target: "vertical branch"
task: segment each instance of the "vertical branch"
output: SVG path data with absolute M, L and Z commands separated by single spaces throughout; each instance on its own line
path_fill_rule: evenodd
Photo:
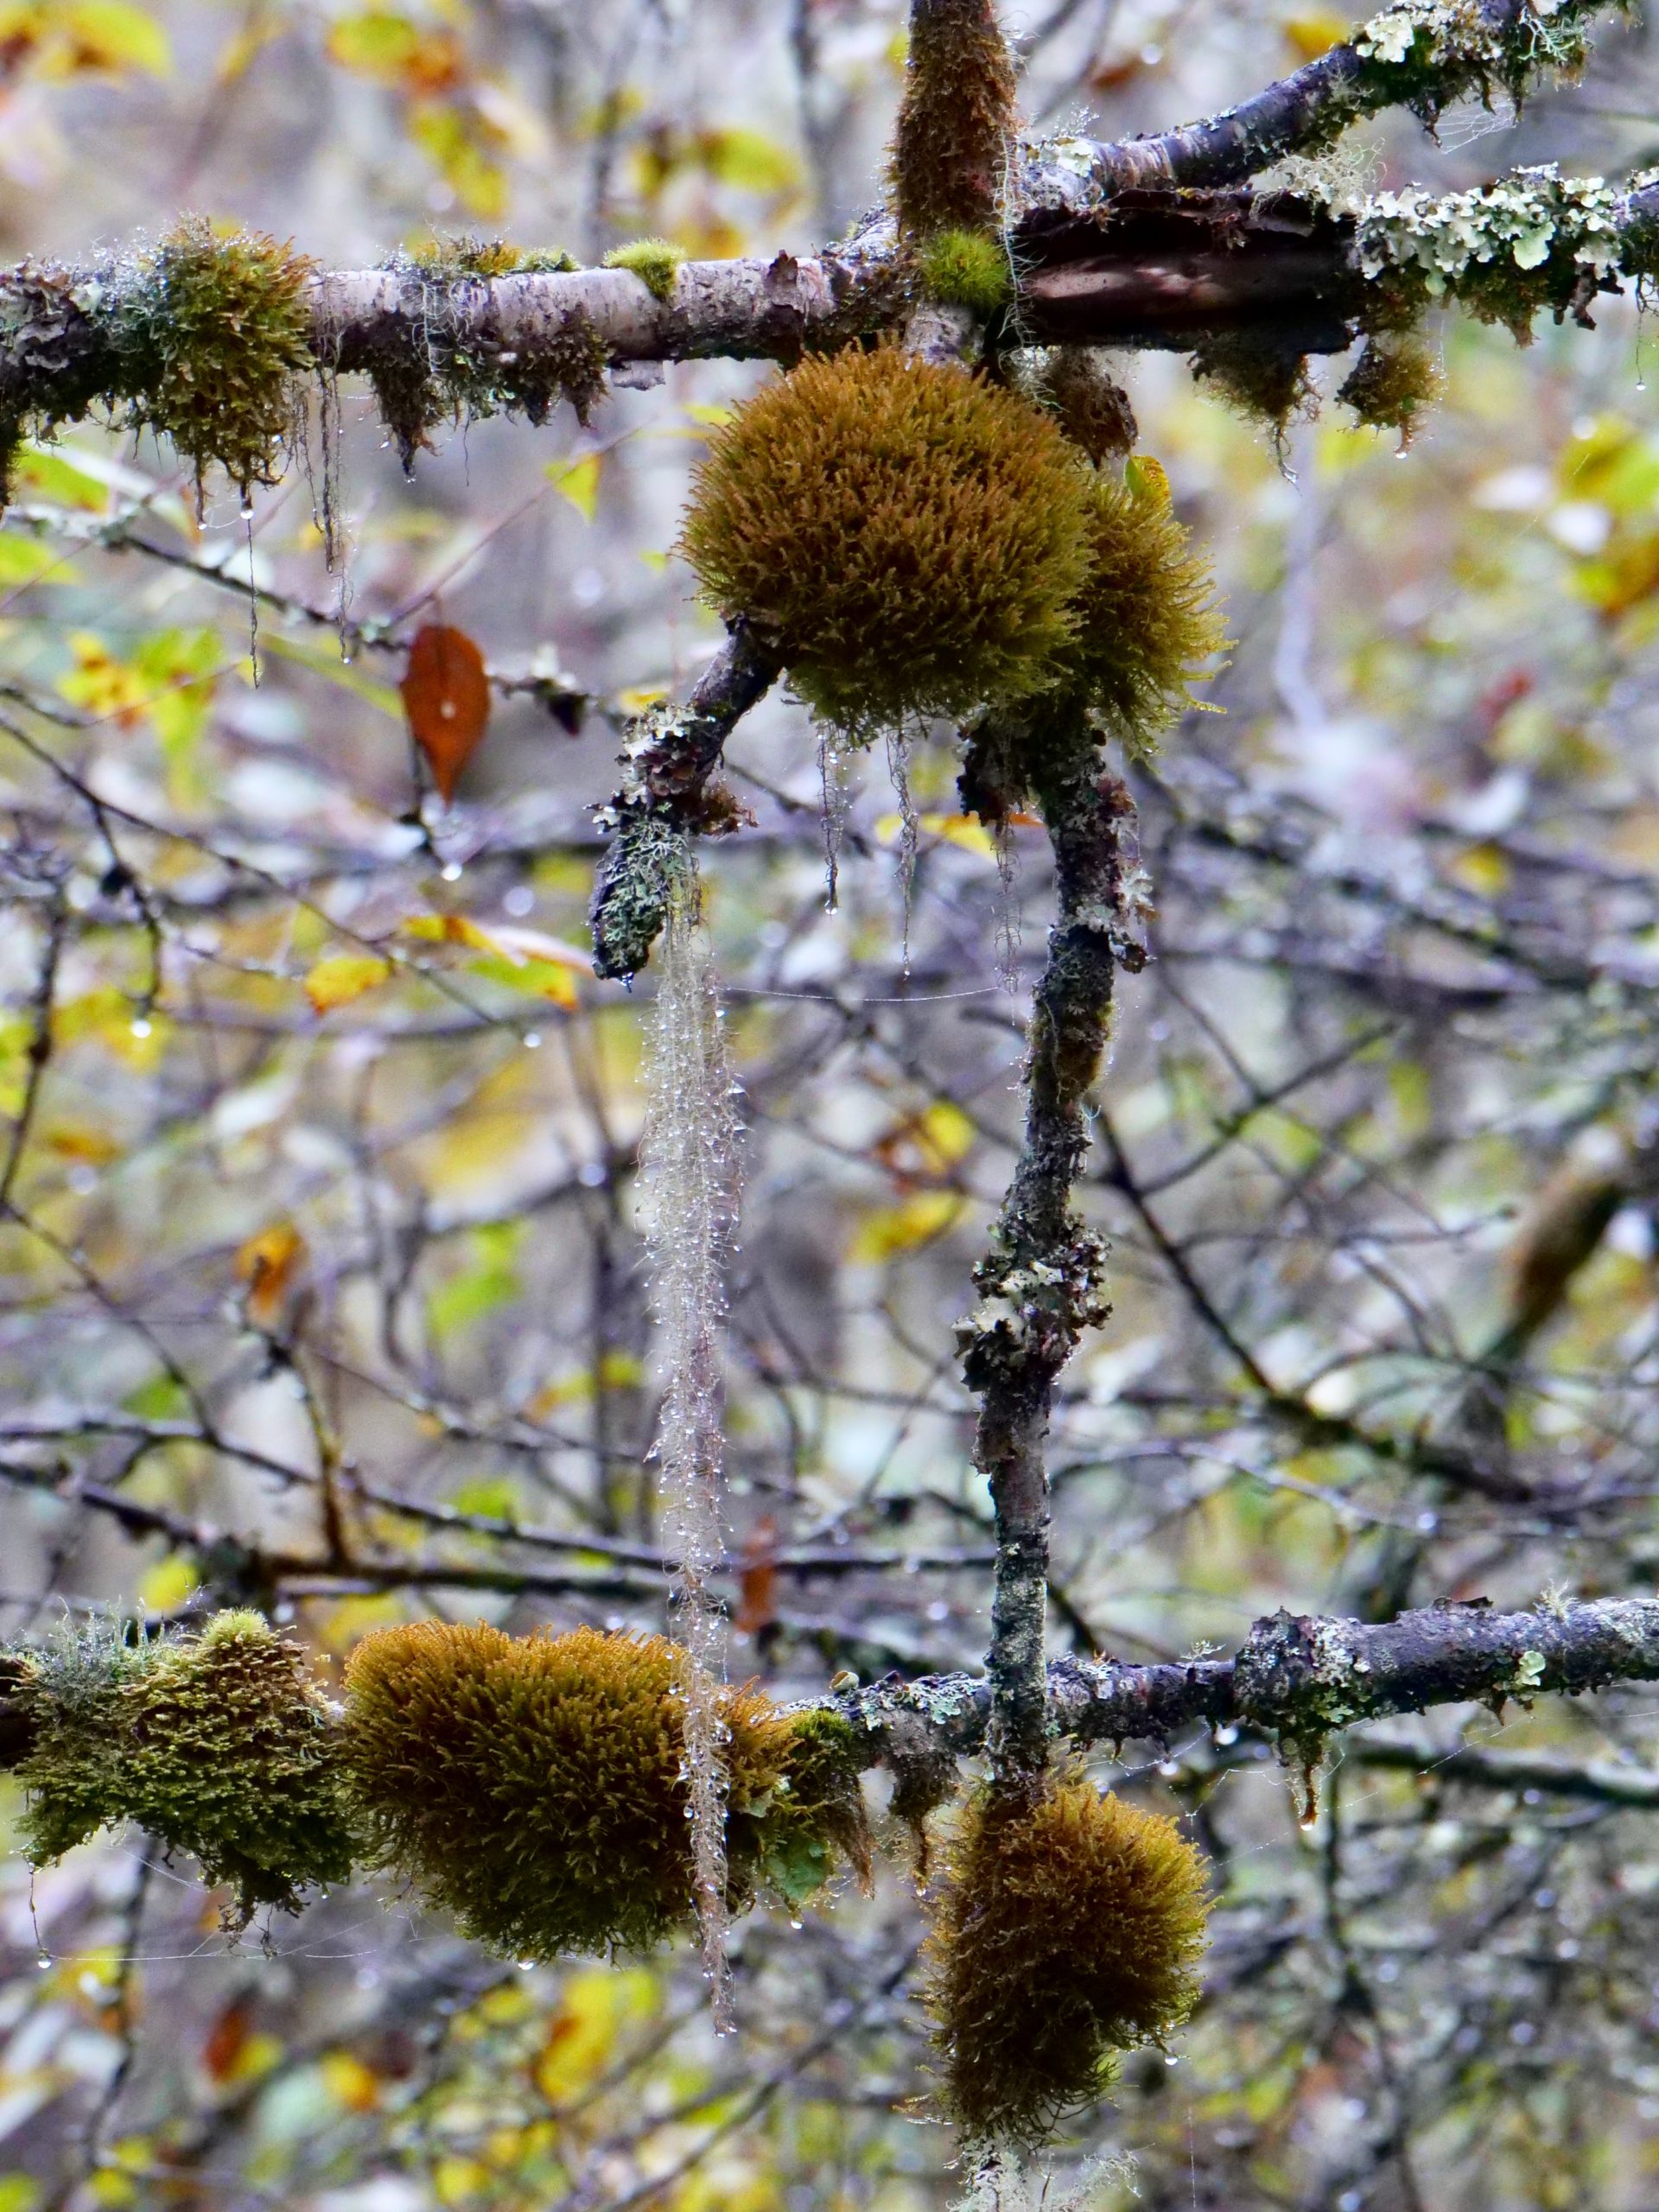
M 1045 1451 L 1054 1382 L 1084 1328 L 1104 1319 L 1103 1248 L 1071 1205 L 1071 1188 L 1089 1141 L 1083 1103 L 1098 1073 L 1109 1026 L 1115 964 L 1139 964 L 1125 932 L 1119 825 L 1133 810 L 1125 787 L 1104 769 L 1100 745 L 1079 725 L 1057 747 L 1053 733 L 1043 733 L 1048 760 L 1032 768 L 1056 858 L 1058 911 L 1028 1030 L 1025 1141 L 984 1258 L 975 1271 L 980 1301 L 959 1327 L 966 1380 L 981 1399 L 974 1459 L 989 1484 L 995 1515 L 997 1550 L 989 1660 L 993 1702 L 989 1741 L 995 1766 L 1005 1779 L 1039 1770 L 1047 1759 L 1048 1723 L 1044 1643 L 1050 1502 Z
M 701 919 L 700 885 L 689 845 L 683 838 L 669 861 L 665 889 L 666 924 L 649 1069 L 648 1109 L 642 1153 L 649 1181 L 649 1245 L 653 1304 L 661 1332 L 663 1395 L 656 1452 L 661 1468 L 665 1537 L 677 1562 L 672 1607 L 684 1656 L 680 1681 L 694 1885 L 705 1974 L 711 1983 L 716 2027 L 730 2026 L 729 1974 L 725 1955 L 727 1917 L 724 1621 L 709 1585 L 725 1554 L 721 1512 L 722 1452 L 720 1338 L 726 1308 L 723 1278 L 735 1214 L 738 1131 L 712 958 Z

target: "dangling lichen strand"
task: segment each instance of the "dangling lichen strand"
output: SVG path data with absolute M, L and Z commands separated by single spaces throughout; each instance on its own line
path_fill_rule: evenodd
M 677 1560 L 673 1610 L 684 1656 L 679 1684 L 696 1897 L 705 1973 L 711 1983 L 716 2027 L 730 2026 L 726 1844 L 727 1725 L 722 1716 L 723 1619 L 709 1586 L 724 1555 L 720 1504 L 721 1467 L 720 1337 L 725 1310 L 723 1276 L 735 1212 L 737 1137 L 734 1086 L 721 1037 L 716 977 L 705 931 L 695 860 L 683 841 L 670 861 L 668 910 L 649 1069 L 647 1115 L 642 1154 L 649 1194 L 648 1230 L 652 1301 L 661 1334 L 662 1399 L 658 1443 L 666 1538 Z

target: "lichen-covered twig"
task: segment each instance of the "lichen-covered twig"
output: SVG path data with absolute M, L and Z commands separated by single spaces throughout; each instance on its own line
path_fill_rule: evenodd
M 1587 24 L 1598 13 L 1628 11 L 1628 0 L 1557 0 L 1547 7 L 1531 0 L 1478 0 L 1471 7 L 1447 0 L 1395 0 L 1318 59 L 1221 114 L 1171 130 L 1078 151 L 1076 164 L 1102 195 L 1147 183 L 1206 187 L 1238 182 L 1262 172 L 1288 155 L 1324 150 L 1356 123 L 1393 106 L 1407 106 L 1430 125 L 1452 101 L 1472 95 L 1488 102 L 1499 91 L 1519 104 L 1534 79 L 1548 70 L 1574 71 L 1585 60 Z
M 974 1457 L 989 1483 L 996 1518 L 997 1554 L 989 1664 L 994 1711 L 992 1749 L 998 1764 L 1015 1771 L 1039 1769 L 1047 1758 L 1049 1725 L 1043 1664 L 1050 1507 L 1044 1452 L 1054 1382 L 1084 1328 L 1104 1318 L 1103 1248 L 1072 1208 L 1071 1190 L 1088 1140 L 1083 1103 L 1097 1074 L 1109 1023 L 1115 964 L 1136 959 L 1128 935 L 1119 826 L 1132 808 L 1126 788 L 1105 769 L 1101 745 L 1077 733 L 1074 745 L 1033 773 L 1056 856 L 1058 914 L 1031 1018 L 1026 1074 L 1027 1114 L 1023 1147 L 976 1281 L 980 1300 L 958 1327 L 965 1380 L 982 1399 Z
M 1137 1740 L 1165 1742 L 1192 1726 L 1244 1726 L 1260 1732 L 1305 1762 L 1333 1736 L 1357 1722 L 1472 1700 L 1492 1704 L 1599 1690 L 1618 1682 L 1659 1681 L 1659 1599 L 1607 1599 L 1505 1614 L 1478 1602 L 1444 1604 L 1406 1612 L 1384 1624 L 1278 1613 L 1255 1623 L 1236 1659 L 1209 1657 L 1143 1665 L 1059 1658 L 1046 1669 L 1046 1719 L 1052 1733 L 1081 1746 Z M 891 1677 L 836 1700 L 836 1708 L 855 1725 L 868 1762 L 959 1758 L 982 1751 L 991 1730 L 995 1686 L 985 1678 L 957 1675 L 901 1682 Z
M 780 673 L 777 657 L 740 620 L 683 707 L 655 709 L 635 722 L 621 756 L 624 780 L 597 818 L 613 836 L 597 877 L 590 911 L 597 975 L 626 980 L 642 969 L 668 917 L 674 859 L 686 833 L 720 834 L 739 827 L 744 811 L 724 786 L 711 784 L 725 741 L 738 721 L 765 694 Z

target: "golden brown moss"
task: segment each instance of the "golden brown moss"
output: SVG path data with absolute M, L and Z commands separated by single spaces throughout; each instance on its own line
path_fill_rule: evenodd
M 1136 442 L 1138 429 L 1128 395 L 1109 373 L 1098 348 L 1066 345 L 1049 350 L 1037 372 L 1033 397 L 1053 413 L 1065 435 L 1098 465 L 1111 459 L 1126 457 Z
M 798 690 L 819 711 L 861 737 L 913 714 L 962 715 L 983 700 L 1028 695 L 1051 679 L 1052 659 L 1077 628 L 1071 604 L 1084 583 L 1090 479 L 1052 421 L 1014 395 L 956 367 L 924 365 L 887 348 L 809 360 L 765 389 L 715 435 L 696 477 L 681 544 L 707 598 L 728 620 L 742 614 L 774 641 Z
M 1156 461 L 1144 456 L 1129 462 L 1122 478 L 1103 470 L 1091 483 L 1086 527 L 1090 566 L 1076 605 L 1076 635 L 1058 656 L 1058 696 L 1084 702 L 1103 719 L 1133 754 L 1152 752 L 1162 731 L 1191 703 L 1190 684 L 1199 668 L 1228 643 L 1210 567 L 1175 513 L 1163 471 Z
M 1338 400 L 1351 408 L 1361 423 L 1373 427 L 1398 429 L 1404 444 L 1408 444 L 1423 416 L 1439 397 L 1443 379 L 1434 353 L 1419 334 L 1408 332 L 1371 334 L 1336 396 Z
M 1205 1863 L 1170 1820 L 1101 1794 L 1081 1777 L 1061 1775 L 1000 1790 L 986 1787 L 967 1803 L 947 1847 L 945 1872 L 933 1901 L 925 1988 L 944 2062 L 942 2104 L 973 2139 L 1031 2144 L 1104 2090 L 1118 2051 L 1161 2040 L 1183 2023 L 1195 2003 L 1208 1908 Z
M 22 1826 L 26 1850 L 36 1866 L 58 1857 L 105 1826 L 133 1821 L 168 1847 L 194 1853 L 207 1882 L 232 1886 L 232 1925 L 244 1925 L 260 1904 L 297 1910 L 306 1889 L 349 1879 L 355 1843 L 338 1782 L 334 1718 L 296 1644 L 280 1639 L 257 1614 L 237 1611 L 218 1614 L 198 1637 L 130 1644 L 110 1636 L 66 1641 L 30 1656 L 22 1691 L 35 1730 L 32 1749 L 19 1770 L 29 1799 Z
M 1192 363 L 1195 374 L 1238 413 L 1266 426 L 1281 448 L 1291 419 L 1311 411 L 1314 399 L 1305 356 L 1275 343 L 1270 334 L 1236 334 L 1206 340 L 1193 350 Z
M 518 1640 L 490 1626 L 425 1623 L 375 1632 L 357 1647 L 347 1667 L 346 1744 L 353 1792 L 374 1857 L 454 1916 L 461 1931 L 514 1958 L 647 1948 L 695 1917 L 680 1702 L 675 1691 L 684 1656 L 664 1637 L 608 1635 L 589 1629 Z M 728 1866 L 732 1909 L 743 1909 L 765 1881 L 796 1903 L 827 1879 L 837 1847 L 862 1859 L 862 1808 L 848 1749 L 851 1735 L 830 1716 L 790 1717 L 752 1687 L 723 1693 L 728 1768 Z
M 1007 153 L 1016 121 L 1014 68 L 991 0 L 924 0 L 912 9 L 906 82 L 890 162 L 895 210 L 901 232 L 918 238 L 947 229 L 988 230 L 995 227 Z

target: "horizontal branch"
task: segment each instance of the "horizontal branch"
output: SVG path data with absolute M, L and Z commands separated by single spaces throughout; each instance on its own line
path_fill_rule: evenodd
M 1051 1730 L 1077 1745 L 1139 1739 L 1162 1742 L 1192 1725 L 1251 1726 L 1308 1762 L 1332 1735 L 1357 1722 L 1453 1703 L 1529 1701 L 1537 1695 L 1596 1691 L 1615 1682 L 1659 1681 L 1659 1599 L 1606 1599 L 1500 1614 L 1482 1603 L 1443 1605 L 1408 1612 L 1382 1624 L 1279 1613 L 1256 1623 L 1236 1659 L 1203 1658 L 1146 1665 L 1062 1658 L 1048 1667 Z M 872 1764 L 891 1756 L 913 1759 L 923 1745 L 936 1757 L 970 1756 L 984 1745 L 991 1712 L 991 1685 L 981 1677 L 950 1675 L 904 1682 L 891 1677 L 836 1700 L 836 1707 L 861 1731 Z

